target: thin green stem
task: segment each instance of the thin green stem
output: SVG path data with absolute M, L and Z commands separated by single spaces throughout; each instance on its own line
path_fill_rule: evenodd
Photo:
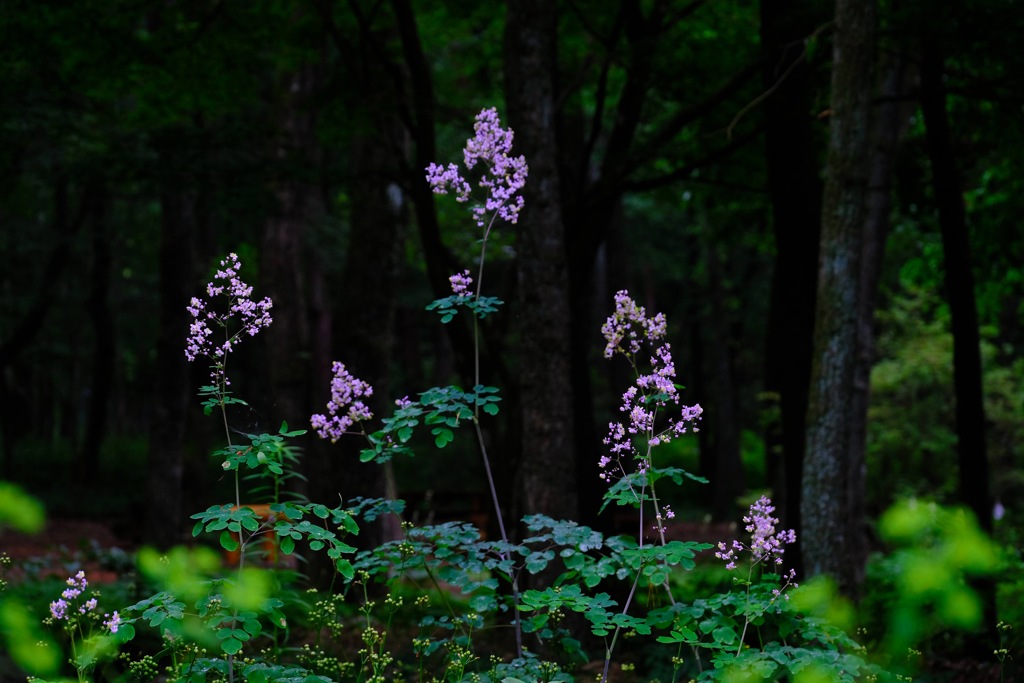
M 602 683 L 607 683 L 611 659 L 612 654 L 618 637 L 621 630 L 621 626 L 616 626 L 611 642 L 606 649 L 603 671 L 601 679 Z M 623 607 L 621 614 L 626 615 L 630 606 L 639 582 L 641 572 L 638 571 L 635 578 Z
M 750 590 L 752 583 L 754 565 L 752 562 L 748 570 L 748 576 L 746 584 L 744 614 L 744 626 L 740 638 L 736 656 L 741 655 L 746 633 L 750 622 L 749 615 Z
M 491 469 L 482 432 L 479 421 L 475 418 L 473 423 L 482 455 L 483 462 L 492 500 L 496 513 L 499 530 L 504 547 L 500 553 L 502 561 L 509 559 L 507 549 L 509 542 L 502 515 L 493 475 Z M 521 621 L 518 606 L 520 592 L 519 591 L 517 574 L 514 569 L 509 571 L 509 577 L 511 582 L 513 602 L 513 621 L 515 634 L 517 658 L 522 658 L 522 632 Z
M 508 547 L 509 543 L 501 508 L 482 430 L 479 422 L 480 403 L 477 399 L 474 404 L 473 422 L 499 529 L 504 548 Z M 519 591 L 517 576 L 513 568 L 509 574 L 513 596 L 513 615 L 517 658 L 522 658 L 522 628 L 518 609 Z M 496 212 L 487 224 L 481 243 L 480 259 L 477 275 L 477 287 L 474 299 L 478 302 L 482 291 L 482 283 L 488 238 L 497 216 Z M 480 361 L 479 318 L 473 314 L 474 389 L 480 386 Z M 509 559 L 507 550 L 503 549 L 500 556 L 503 561 Z

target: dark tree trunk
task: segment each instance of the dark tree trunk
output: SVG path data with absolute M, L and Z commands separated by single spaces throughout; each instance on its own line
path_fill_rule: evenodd
M 0 466 L 0 479 L 12 476 L 14 449 L 19 438 L 30 430 L 27 414 L 32 412 L 27 404 L 29 399 L 12 386 L 10 370 L 18 357 L 31 343 L 42 327 L 56 297 L 55 291 L 71 261 L 71 240 L 90 213 L 90 203 L 93 198 L 89 187 L 83 192 L 81 202 L 75 217 L 71 217 L 69 177 L 58 167 L 53 188 L 53 221 L 54 243 L 41 274 L 37 291 L 26 315 L 11 329 L 3 331 L 0 346 L 0 396 L 5 407 L 0 413 L 0 431 L 2 435 L 2 462 Z
M 870 97 L 873 90 L 875 7 L 873 0 L 838 0 L 836 4 L 828 174 L 823 201 L 822 231 L 813 358 L 807 424 L 807 439 L 801 502 L 804 570 L 810 575 L 829 574 L 836 578 L 842 591 L 856 593 L 865 558 L 855 537 L 863 532 L 863 521 L 850 515 L 863 491 L 850 491 L 848 484 L 851 463 L 854 374 L 858 352 L 858 319 L 864 226 L 867 218 L 867 190 L 870 156 Z
M 319 149 L 315 131 L 315 118 L 310 101 L 314 88 L 315 68 L 306 64 L 282 80 L 279 95 L 279 135 L 274 152 L 277 174 L 272 189 L 276 204 L 273 214 L 265 222 L 262 240 L 260 274 L 263 295 L 271 298 L 274 304 L 273 323 L 266 332 L 267 361 L 264 366 L 269 382 L 269 395 L 257 399 L 274 423 L 285 421 L 292 425 L 305 424 L 311 414 L 309 364 L 309 334 L 305 269 L 307 226 L 323 217 L 313 169 L 319 168 Z
M 861 290 L 858 315 L 858 351 L 854 380 L 851 455 L 849 482 L 851 493 L 851 514 L 854 519 L 861 519 L 866 512 L 857 506 L 863 504 L 863 497 L 855 494 L 865 488 L 868 407 L 870 402 L 870 376 L 874 364 L 875 316 L 884 251 L 890 228 L 893 177 L 898 143 L 909 117 L 905 100 L 905 60 L 902 54 L 896 54 L 888 65 L 886 75 L 882 84 L 880 102 L 876 107 L 873 149 L 867 201 L 867 215 L 865 224 L 861 273 Z M 853 541 L 864 540 L 859 533 Z M 864 577 L 858 577 L 858 584 Z
M 411 167 L 405 169 L 406 189 L 413 208 L 423 249 L 428 278 L 435 296 L 440 298 L 450 295 L 449 275 L 460 271 L 460 265 L 443 243 L 432 190 L 425 181 L 425 169 L 429 164 L 439 162 L 434 134 L 435 126 L 435 103 L 430 68 L 420 40 L 418 26 L 409 0 L 390 0 L 395 15 L 405 66 L 408 71 L 407 78 L 397 85 L 406 99 L 402 102 L 406 125 L 413 144 Z M 453 349 L 460 377 L 473 377 L 473 342 L 466 325 L 449 324 L 445 326 Z M 481 360 L 483 373 L 488 363 L 486 358 Z M 408 96 L 403 92 L 408 87 Z
M 356 376 L 370 383 L 375 389 L 370 405 L 378 418 L 387 416 L 393 407 L 390 387 L 398 281 L 404 242 L 402 208 L 388 183 L 395 175 L 392 158 L 388 157 L 385 130 L 365 131 L 351 142 L 352 172 L 351 229 L 340 291 L 337 298 L 334 355 Z M 334 490 L 327 495 L 336 498 L 338 490 L 347 499 L 355 496 L 386 498 L 393 489 L 391 466 L 359 462 L 359 452 L 366 444 L 353 439 L 341 443 L 341 452 L 330 453 L 332 473 L 325 479 Z M 366 526 L 355 541 L 361 547 L 371 548 L 393 539 L 398 531 L 390 517 Z M 318 381 L 318 394 L 322 394 L 329 385 L 329 375 Z M 344 466 L 337 467 L 339 456 Z
M 744 474 L 740 451 L 739 417 L 730 344 L 729 319 L 721 263 L 714 244 L 705 249 L 711 303 L 710 348 L 714 402 L 709 411 L 714 421 L 714 465 L 710 477 L 712 492 L 712 514 L 715 520 L 730 520 L 736 509 L 737 498 L 744 492 Z
M 934 192 L 942 237 L 945 272 L 945 292 L 950 311 L 953 340 L 953 361 L 958 462 L 959 493 L 962 501 L 973 512 L 982 528 L 991 533 L 993 522 L 989 467 L 985 434 L 985 417 L 979 332 L 967 215 L 963 198 L 963 186 L 956 160 L 946 106 L 944 57 L 929 35 L 926 39 L 921 70 L 921 107 L 926 129 L 926 142 L 931 165 Z M 982 597 L 984 606 L 984 634 L 969 639 L 968 648 L 976 657 L 988 656 L 995 634 L 996 616 L 995 587 L 991 580 L 973 582 Z
M 518 271 L 516 324 L 518 344 L 519 381 L 518 402 L 521 407 L 521 469 L 523 508 L 525 514 L 541 513 L 560 519 L 577 519 L 579 511 L 577 503 L 569 332 L 570 314 L 566 246 L 557 163 L 555 83 L 557 17 L 555 4 L 545 0 L 509 0 L 505 38 L 505 91 L 511 126 L 516 132 L 516 151 L 525 155 L 531 171 L 523 194 L 526 202 L 518 227 L 517 258 Z
M 820 239 L 822 182 L 819 173 L 819 149 L 815 139 L 811 97 L 811 71 L 804 52 L 803 41 L 823 19 L 811 11 L 813 7 L 794 0 L 762 0 L 761 7 L 762 44 L 765 52 L 764 87 L 777 87 L 764 105 L 767 178 L 773 211 L 776 257 L 771 293 L 766 349 L 765 388 L 779 412 L 779 421 L 771 426 L 766 445 L 769 481 L 785 528 L 800 528 L 800 500 L 813 341 L 818 257 Z M 786 555 L 788 564 L 800 570 L 799 535 L 796 548 Z
M 572 384 L 575 452 L 582 520 L 595 524 L 605 487 L 595 473 L 603 436 L 594 418 L 593 390 L 591 376 L 597 327 L 611 308 L 610 300 L 594 302 L 594 278 L 598 252 L 606 240 L 619 213 L 629 156 L 640 121 L 649 86 L 657 39 L 655 27 L 661 17 L 645 17 L 641 3 L 636 0 L 621 2 L 615 28 L 615 40 L 625 35 L 628 64 L 625 85 L 614 110 L 614 125 L 607 132 L 607 144 L 600 162 L 591 158 L 594 138 L 581 142 L 581 156 L 564 160 L 561 178 L 566 199 L 562 210 L 565 224 L 570 303 L 570 376 Z M 579 136 L 579 130 L 563 128 L 561 133 L 568 140 Z M 603 312 L 595 317 L 594 310 Z
M 188 330 L 189 316 L 186 310 L 192 278 L 193 253 L 191 244 L 196 222 L 194 193 L 182 187 L 173 161 L 164 165 L 168 177 L 163 179 L 160 195 L 161 227 L 158 255 L 158 320 L 152 411 L 149 428 L 149 447 L 146 522 L 146 539 L 158 548 L 165 549 L 179 542 L 183 516 L 182 493 L 185 429 L 189 394 L 190 375 L 183 351 L 184 340 Z
M 943 58 L 934 45 L 925 48 L 922 66 L 921 103 L 926 129 L 926 138 L 941 231 L 945 266 L 945 288 L 950 310 L 954 346 L 953 355 L 960 494 L 963 501 L 974 513 L 982 527 L 990 531 L 992 527 L 992 505 L 986 444 L 979 329 L 971 261 L 971 249 L 961 180 L 953 148 L 952 135 L 947 116 Z
M 87 307 L 92 324 L 94 336 L 92 374 L 85 434 L 80 455 L 80 475 L 85 482 L 95 482 L 99 477 L 101 447 L 106 434 L 110 395 L 113 381 L 115 346 L 114 321 L 109 304 L 110 283 L 112 266 L 107 221 L 107 195 L 105 189 L 98 189 L 91 216 L 93 263 Z

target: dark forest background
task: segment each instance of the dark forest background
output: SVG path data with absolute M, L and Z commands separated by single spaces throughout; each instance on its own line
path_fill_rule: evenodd
M 448 275 L 474 265 L 479 235 L 461 204 L 431 194 L 423 175 L 428 163 L 458 161 L 478 110 L 495 105 L 531 167 L 519 225 L 499 227 L 488 260 L 484 291 L 508 302 L 484 327 L 484 382 L 503 388 L 503 413 L 488 425 L 504 499 L 515 516 L 537 511 L 599 525 L 601 438 L 629 378 L 623 368 L 602 360 L 600 327 L 619 288 L 666 317 L 685 402 L 705 407 L 700 433 L 672 443 L 672 458 L 711 482 L 682 490 L 674 502 L 682 517 L 732 519 L 754 492 L 772 489 L 786 524 L 802 531 L 808 571 L 831 571 L 856 586 L 876 514 L 903 495 L 971 506 L 986 528 L 1021 522 L 1024 421 L 1024 234 L 1021 230 L 1024 62 L 1018 43 L 1024 15 L 1012 0 L 867 2 L 676 0 L 462 2 L 214 0 L 7 2 L 0 14 L 0 254 L 0 475 L 44 499 L 52 515 L 112 519 L 128 537 L 166 545 L 182 540 L 190 513 L 220 499 L 216 423 L 203 417 L 196 394 L 208 373 L 184 360 L 188 298 L 202 293 L 219 259 L 234 250 L 256 295 L 274 299 L 274 324 L 231 359 L 233 388 L 251 404 L 231 417 L 236 431 L 304 427 L 327 401 L 333 359 L 375 386 L 378 416 L 397 398 L 472 377 L 469 329 L 460 318 L 445 327 L 423 306 L 448 292 Z M 307 435 L 303 444 L 311 498 L 398 493 L 420 508 L 461 516 L 487 511 L 478 457 L 470 444 L 423 448 L 391 469 L 357 464 L 358 443 L 332 446 Z

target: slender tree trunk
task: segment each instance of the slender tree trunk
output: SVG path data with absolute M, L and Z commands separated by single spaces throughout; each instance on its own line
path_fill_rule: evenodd
M 420 40 L 418 26 L 409 0 L 390 0 L 395 15 L 406 69 L 408 70 L 408 102 L 404 103 L 408 111 L 407 124 L 413 147 L 411 166 L 406 169 L 407 190 L 415 215 L 429 281 L 435 296 L 440 298 L 450 294 L 449 276 L 458 270 L 459 264 L 443 242 L 432 191 L 424 179 L 426 166 L 439 161 L 434 133 L 435 125 L 435 104 L 430 67 Z M 449 324 L 445 326 L 453 349 L 460 376 L 473 377 L 473 342 L 466 325 Z M 481 361 L 483 373 L 489 361 L 485 357 Z
M 377 416 L 386 417 L 393 407 L 390 387 L 399 276 L 404 243 L 402 207 L 388 179 L 396 176 L 392 158 L 387 157 L 386 131 L 377 129 L 363 132 L 351 142 L 352 171 L 351 228 L 348 251 L 338 300 L 335 333 L 337 359 L 345 363 L 352 373 L 375 387 L 370 405 Z M 331 458 L 344 457 L 344 468 L 335 467 L 326 480 L 347 499 L 356 496 L 385 498 L 394 488 L 391 464 L 359 463 L 359 452 L 366 444 L 353 441 L 342 443 L 341 453 L 332 453 Z M 383 519 L 366 527 L 356 541 L 360 547 L 372 548 L 394 538 L 399 531 L 391 524 L 394 519 Z M 320 382 L 320 394 L 329 386 L 329 377 Z M 359 297 L 345 294 L 360 291 Z
M 991 531 L 992 509 L 986 441 L 979 331 L 966 211 L 963 199 L 963 186 L 953 150 L 952 135 L 947 117 L 943 59 L 935 45 L 926 47 L 922 67 L 921 102 L 926 128 L 926 136 L 943 244 L 946 295 L 950 310 L 954 345 L 953 354 L 960 493 L 963 502 L 972 509 L 982 527 Z
M 565 236 L 557 162 L 555 95 L 557 12 L 555 4 L 545 0 L 509 0 L 505 38 L 506 97 L 511 126 L 516 132 L 516 151 L 525 155 L 531 171 L 524 192 L 526 203 L 518 228 L 518 273 L 516 326 L 518 330 L 519 396 L 522 417 L 521 438 L 521 466 L 523 510 L 526 514 L 540 513 L 563 519 L 576 519 L 579 512 L 577 504 L 569 330 L 570 310 Z
M 0 474 L 7 477 L 11 472 L 13 452 L 18 439 L 32 430 L 32 417 L 40 410 L 32 408 L 33 398 L 9 387 L 11 370 L 22 352 L 29 347 L 43 326 L 52 306 L 58 297 L 57 289 L 72 261 L 72 242 L 82 225 L 96 213 L 95 204 L 99 199 L 99 186 L 94 183 L 87 184 L 81 193 L 77 208 L 72 212 L 70 183 L 67 173 L 58 165 L 53 183 L 53 245 L 44 265 L 35 295 L 27 312 L 12 328 L 0 332 L 0 384 L 3 388 L 0 397 L 5 408 L 0 413 L 0 430 L 2 434 L 3 460 Z M 53 411 L 48 409 L 44 412 L 52 415 Z
M 194 195 L 182 187 L 173 162 L 165 163 L 165 178 L 160 192 L 161 227 L 158 257 L 158 319 L 152 412 L 149 428 L 149 449 L 146 518 L 146 539 L 159 548 L 168 548 L 178 542 L 183 517 L 182 492 L 185 429 L 189 394 L 190 372 L 182 349 L 189 322 L 186 304 L 189 298 L 188 288 L 192 280 L 193 254 L 190 241 L 195 227 Z
M 807 423 L 808 430 L 801 506 L 804 542 L 802 549 L 805 571 L 811 576 L 826 573 L 836 578 L 842 590 L 854 594 L 866 558 L 857 554 L 864 547 L 853 538 L 862 532 L 862 521 L 851 516 L 863 491 L 851 491 L 848 486 L 852 455 L 853 387 L 858 348 L 858 319 L 864 226 L 867 218 L 867 190 L 870 156 L 869 112 L 873 81 L 875 5 L 873 0 L 837 0 L 833 58 L 832 97 L 827 180 L 824 193 L 814 349 Z
M 926 128 L 926 141 L 932 170 L 933 186 L 943 243 L 946 299 L 949 305 L 953 338 L 953 359 L 959 490 L 961 500 L 973 512 L 982 528 L 991 533 L 993 523 L 989 465 L 985 433 L 985 418 L 980 340 L 967 216 L 963 196 L 963 183 L 957 166 L 946 106 L 944 57 L 932 37 L 927 36 L 925 42 L 921 73 L 921 106 Z M 995 587 L 991 580 L 985 579 L 973 584 L 982 596 L 984 607 L 984 635 L 976 635 L 968 641 L 968 649 L 977 657 L 989 656 L 997 618 Z
M 86 427 L 80 458 L 80 476 L 87 482 L 95 482 L 100 476 L 100 451 L 107 432 L 107 420 L 114 368 L 114 356 L 116 352 L 113 317 L 109 304 L 109 299 L 112 262 L 108 235 L 107 192 L 100 188 L 90 219 L 92 230 L 93 266 L 87 306 L 94 333 L 92 372 Z
M 811 13 L 812 5 L 792 0 L 761 0 L 761 30 L 765 61 L 764 86 L 776 90 L 765 102 L 765 151 L 776 247 L 776 258 L 771 291 L 766 350 L 765 388 L 779 412 L 779 421 L 771 426 L 766 445 L 769 479 L 785 527 L 801 528 L 800 510 L 803 462 L 806 439 L 806 421 L 812 357 L 818 257 L 820 240 L 822 183 L 819 173 L 819 147 L 814 138 L 814 123 L 811 99 L 811 70 L 804 51 L 804 40 L 824 18 Z M 787 563 L 800 571 L 800 536 L 795 549 L 786 555 Z
M 264 225 L 261 254 L 260 275 L 263 292 L 274 301 L 274 321 L 266 333 L 268 361 L 264 366 L 269 380 L 269 395 L 262 402 L 274 401 L 273 422 L 305 423 L 311 413 L 309 366 L 309 332 L 304 261 L 306 253 L 306 232 L 309 224 L 322 218 L 322 209 L 312 169 L 319 168 L 319 150 L 315 132 L 316 118 L 310 103 L 314 87 L 315 67 L 304 65 L 285 78 L 280 87 L 279 138 L 274 154 L 279 176 L 273 181 L 273 194 L 276 200 L 275 210 Z
M 710 477 L 713 497 L 712 514 L 717 521 L 731 519 L 736 509 L 737 498 L 744 492 L 744 474 L 740 451 L 739 418 L 730 345 L 729 322 L 721 264 L 715 245 L 711 245 L 705 250 L 711 303 L 711 320 L 710 331 L 713 336 L 710 345 L 715 403 L 709 409 L 714 421 L 714 466 Z

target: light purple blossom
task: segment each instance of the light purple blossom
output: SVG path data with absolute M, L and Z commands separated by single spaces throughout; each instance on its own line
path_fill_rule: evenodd
M 68 587 L 62 593 L 62 597 L 50 603 L 50 612 L 54 619 L 59 620 L 68 619 L 68 610 L 72 602 L 76 601 L 86 588 L 88 584 L 84 571 L 80 570 L 73 576 L 68 578 L 65 583 Z M 96 598 L 91 598 L 78 607 L 77 612 L 84 614 L 95 609 L 97 602 Z
M 331 383 L 331 398 L 327 405 L 328 415 L 318 414 L 311 416 L 311 423 L 320 437 L 335 442 L 355 424 L 372 418 L 372 413 L 362 400 L 372 395 L 373 389 L 369 384 L 351 375 L 341 362 L 333 362 L 334 376 Z
M 637 471 L 645 473 L 650 466 L 649 449 L 667 443 L 686 432 L 701 417 L 701 406 L 682 406 L 679 418 L 669 418 L 667 427 L 656 431 L 658 411 L 670 404 L 680 405 L 680 395 L 675 382 L 676 372 L 669 343 L 662 343 L 654 348 L 650 361 L 652 371 L 648 374 L 639 374 L 634 385 L 624 392 L 619 410 L 629 418 L 609 424 L 608 436 L 603 441 L 610 452 L 599 459 L 600 477 L 608 482 L 611 475 L 608 469 L 614 464 L 621 475 L 627 473 L 621 459 L 624 455 L 633 454 L 637 460 Z M 609 359 L 618 353 L 626 357 L 636 369 L 639 351 L 646 346 L 654 347 L 667 333 L 666 317 L 661 312 L 651 316 L 629 296 L 628 291 L 622 290 L 615 294 L 615 310 L 601 328 L 606 341 L 605 356 Z
M 465 270 L 461 273 L 457 273 L 449 277 L 453 293 L 458 296 L 472 296 L 471 288 L 473 283 L 473 279 L 470 275 L 469 270 Z
M 502 128 L 496 108 L 483 109 L 477 116 L 474 127 L 474 136 L 468 140 L 464 150 L 464 164 L 469 171 L 479 163 L 485 167 L 478 184 L 487 194 L 484 204 L 473 207 L 473 214 L 479 226 L 485 226 L 487 213 L 515 225 L 525 201 L 519 192 L 525 184 L 529 172 L 524 156 L 511 157 L 514 134 L 512 130 Z M 446 194 L 452 190 L 458 201 L 465 202 L 470 198 L 471 186 L 462 176 L 454 163 L 446 167 L 432 163 L 427 168 L 426 179 L 436 194 Z
M 58 620 L 62 620 L 66 618 L 68 603 L 63 599 L 59 599 L 50 603 L 50 612 L 54 619 Z
M 107 619 L 103 622 L 103 626 L 109 630 L 111 634 L 117 633 L 121 623 L 121 619 L 117 610 L 112 614 L 114 615 L 104 614 Z
M 775 509 L 768 497 L 762 496 L 759 500 L 752 504 L 748 514 L 743 517 L 745 529 L 751 536 L 750 545 L 746 546 L 738 541 L 733 541 L 731 548 L 727 548 L 724 542 L 719 542 L 716 557 L 727 562 L 727 569 L 734 569 L 737 553 L 746 550 L 750 552 L 752 563 L 770 562 L 776 565 L 782 565 L 785 546 L 796 542 L 796 535 L 793 529 L 775 532 L 780 519 L 771 516 Z
M 608 360 L 617 352 L 631 357 L 640 351 L 643 339 L 652 342 L 662 339 L 667 332 L 667 324 L 664 314 L 658 313 L 649 319 L 644 307 L 637 305 L 626 290 L 621 290 L 615 294 L 615 310 L 602 327 L 601 331 L 607 342 L 604 355 Z
M 203 357 L 212 361 L 211 378 L 217 386 L 230 384 L 225 374 L 226 356 L 235 349 L 243 335 L 255 336 L 260 330 L 269 326 L 272 321 L 270 314 L 272 303 L 268 297 L 257 302 L 251 299 L 253 288 L 238 277 L 242 265 L 236 254 L 232 253 L 219 263 L 222 269 L 217 271 L 212 282 L 207 284 L 207 293 L 211 301 L 216 297 L 226 297 L 226 310 L 219 312 L 210 310 L 212 304 L 194 296 L 187 309 L 193 318 L 186 343 L 185 356 L 191 362 Z M 222 343 L 214 343 L 214 328 L 223 328 L 225 339 Z M 232 332 L 229 325 L 232 318 L 237 318 L 238 329 Z

